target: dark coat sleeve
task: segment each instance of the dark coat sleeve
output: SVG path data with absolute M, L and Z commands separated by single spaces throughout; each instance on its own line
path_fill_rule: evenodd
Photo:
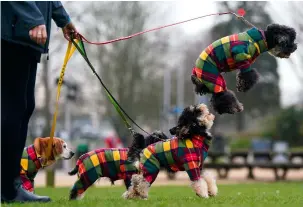
M 59 1 L 52 1 L 52 18 L 55 22 L 58 27 L 63 28 L 65 26 L 71 21 L 69 16 L 63 6 L 61 2 Z

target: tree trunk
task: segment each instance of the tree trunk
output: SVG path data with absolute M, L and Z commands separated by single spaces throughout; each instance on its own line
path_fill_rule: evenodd
M 50 134 L 52 121 L 52 117 L 50 111 L 50 107 L 51 93 L 49 85 L 49 74 L 48 76 L 49 70 L 49 63 L 46 57 L 41 58 L 43 59 L 42 64 L 43 64 L 42 71 L 42 76 L 44 87 L 45 100 L 43 110 L 43 115 L 45 119 L 46 123 L 44 127 L 43 134 L 43 136 L 49 136 Z M 49 187 L 54 187 L 55 183 L 55 175 L 54 168 L 52 167 L 50 167 L 46 169 L 46 186 Z
M 236 127 L 238 128 L 236 128 L 238 132 L 242 132 L 245 128 L 245 115 L 242 111 L 241 113 L 237 113 L 236 116 Z

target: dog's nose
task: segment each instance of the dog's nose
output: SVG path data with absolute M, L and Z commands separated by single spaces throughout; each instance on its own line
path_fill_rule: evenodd
M 70 154 L 72 158 L 75 154 L 75 153 L 71 151 Z

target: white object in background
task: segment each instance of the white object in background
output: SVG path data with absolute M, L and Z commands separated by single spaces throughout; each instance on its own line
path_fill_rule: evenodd
M 252 151 L 249 151 L 247 158 L 247 163 L 252 164 L 254 161 L 254 156 Z
M 289 151 L 289 146 L 287 142 L 279 141 L 278 141 L 273 144 L 273 150 L 274 156 L 272 160 L 273 163 L 287 163 L 289 162 L 289 158 L 287 154 Z

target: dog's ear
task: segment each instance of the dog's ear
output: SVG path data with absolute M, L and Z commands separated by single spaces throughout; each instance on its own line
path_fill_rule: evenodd
M 45 155 L 48 144 L 48 142 L 50 138 L 49 137 L 47 138 L 36 138 L 34 141 L 34 147 L 36 151 L 37 154 L 41 155 Z
M 188 137 L 189 131 L 190 131 L 189 126 L 182 126 L 182 128 L 180 130 L 178 136 L 177 134 L 178 138 L 182 138 L 182 139 L 186 138 L 187 135 Z
M 169 131 L 171 135 L 176 135 L 177 131 L 177 127 L 178 129 L 177 125 L 176 127 L 171 128 Z
M 55 138 L 54 136 L 53 140 L 53 144 L 52 148 L 53 146 L 53 151 L 54 155 L 61 154 L 63 153 L 63 145 L 64 141 L 62 139 L 58 138 Z

